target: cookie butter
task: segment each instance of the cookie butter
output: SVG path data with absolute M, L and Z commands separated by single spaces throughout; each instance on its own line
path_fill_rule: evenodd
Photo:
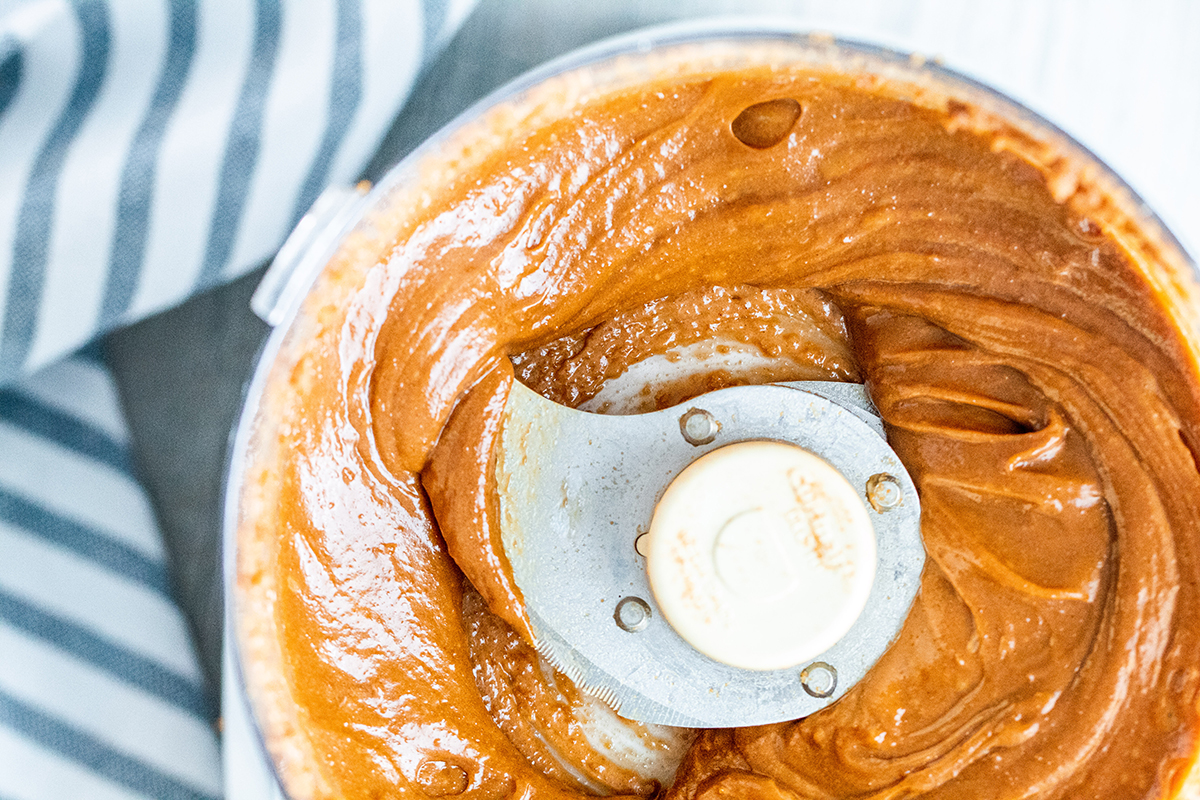
M 572 84 L 491 114 L 469 137 L 427 163 L 328 265 L 293 326 L 266 385 L 243 489 L 237 596 L 242 658 L 268 743 L 288 790 L 296 797 L 498 797 L 665 792 L 669 798 L 1078 798 L 1150 798 L 1176 795 L 1197 753 L 1200 676 L 1200 385 L 1185 326 L 1190 288 L 1086 169 L 967 101 L 899 82 L 813 67 L 696 63 L 601 89 Z M 750 381 L 809 379 L 864 381 L 921 496 L 927 564 L 920 593 L 899 638 L 869 675 L 834 705 L 803 720 L 747 729 L 684 732 L 629 724 L 622 729 L 649 748 L 683 755 L 678 774 L 651 774 L 580 728 L 589 700 L 538 662 L 495 529 L 490 464 L 505 399 L 515 378 L 556 401 L 604 412 L 662 408 L 707 390 Z M 712 356 L 713 368 L 659 381 L 613 409 L 614 387 L 641 362 Z

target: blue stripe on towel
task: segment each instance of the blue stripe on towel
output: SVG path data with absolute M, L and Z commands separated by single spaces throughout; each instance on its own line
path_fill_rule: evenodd
M 64 361 L 73 360 L 80 360 L 98 365 L 107 370 L 107 362 L 104 355 L 104 350 L 103 339 L 98 337 L 82 347 Z
M 445 33 L 443 30 L 448 12 L 449 0 L 428 0 L 423 5 L 423 45 L 425 53 L 432 53 Z
M 148 588 L 168 598 L 172 598 L 164 564 L 151 559 L 122 543 L 81 523 L 56 514 L 15 494 L 0 489 L 0 521 L 13 525 L 27 533 L 67 549 L 133 582 Z
M 82 42 L 80 62 L 73 91 L 64 110 L 35 160 L 18 216 L 12 251 L 12 268 L 0 337 L 0 377 L 18 374 L 27 357 L 35 336 L 54 221 L 55 200 L 59 176 L 70 148 L 96 100 L 104 83 L 108 67 L 111 35 L 107 7 L 101 0 L 76 0 L 74 8 L 79 21 Z
M 0 39 L 0 119 L 2 119 L 6 110 L 19 91 L 23 71 L 23 53 L 19 44 L 15 38 L 6 36 Z
M 168 43 L 161 73 L 148 109 L 132 143 L 121 179 L 116 226 L 111 247 L 109 269 L 98 328 L 105 331 L 118 321 L 132 300 L 142 272 L 146 242 L 149 233 L 152 201 L 154 196 L 159 149 L 171 117 L 183 92 L 195 53 L 197 8 L 190 0 L 170 0 Z
M 0 690 L 0 725 L 6 725 L 45 748 L 57 752 L 65 759 L 83 764 L 113 782 L 161 800 L 218 800 L 214 796 L 205 794 L 154 768 L 121 752 L 91 735 L 72 726 Z
M 298 195 L 292 218 L 292 228 L 310 207 L 327 184 L 330 167 L 358 109 L 362 96 L 362 24 L 359 0 L 338 0 L 337 13 L 337 36 L 331 81 L 327 124 L 320 146 Z
M 0 586 L 0 620 L 33 636 L 37 637 L 109 674 L 204 720 L 211 722 L 215 717 L 215 708 L 208 695 L 201 686 L 166 669 L 160 664 L 101 637 L 73 621 L 47 612 L 5 591 Z
M 131 462 L 126 447 L 113 439 L 107 434 L 77 419 L 18 392 L 0 389 L 0 422 L 8 422 L 25 430 L 34 435 L 57 444 L 75 453 L 101 463 L 132 477 L 133 473 Z
M 197 289 L 204 288 L 218 281 L 231 256 L 259 155 L 264 110 L 268 97 L 281 35 L 281 15 L 280 0 L 257 0 L 255 33 L 250 62 L 233 119 L 230 126 L 204 259 L 196 284 Z

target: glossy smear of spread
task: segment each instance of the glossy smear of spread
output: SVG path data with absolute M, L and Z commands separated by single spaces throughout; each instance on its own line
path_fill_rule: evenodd
M 351 301 L 314 310 L 315 340 L 293 366 L 269 484 L 273 604 L 289 701 L 314 765 L 312 794 L 351 798 L 458 795 L 474 798 L 655 792 L 660 784 L 585 736 L 566 686 L 559 693 L 523 639 L 523 607 L 496 544 L 488 467 L 515 362 L 522 380 L 563 403 L 587 404 L 642 359 L 710 345 L 763 354 L 770 368 L 722 370 L 642 398 L 650 408 L 729 383 L 792 377 L 864 380 L 921 494 L 928 563 L 918 598 L 897 642 L 864 681 L 833 706 L 804 720 L 740 730 L 700 731 L 693 741 L 650 729 L 633 732 L 652 747 L 689 748 L 668 797 L 877 798 L 1153 798 L 1174 792 L 1195 755 L 1200 662 L 1200 477 L 1193 454 L 1200 442 L 1195 371 L 1160 301 L 1113 241 L 1052 198 L 1043 174 L 984 135 L 958 130 L 951 117 L 854 87 L 854 82 L 794 72 L 753 70 L 654 84 L 598 99 L 513 141 L 438 190 L 398 235 L 389 258 L 325 277 L 326 292 Z

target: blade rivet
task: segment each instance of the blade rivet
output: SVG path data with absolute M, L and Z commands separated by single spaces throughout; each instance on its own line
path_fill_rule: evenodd
M 866 496 L 871 505 L 877 512 L 882 513 L 893 510 L 901 505 L 903 498 L 903 491 L 897 479 L 892 475 L 885 473 L 877 473 L 869 478 L 866 484 Z
M 647 549 L 649 544 L 648 533 L 641 533 L 635 540 L 634 547 L 636 552 L 639 556 L 646 557 L 648 553 Z
M 651 608 L 642 598 L 630 596 L 625 598 L 618 602 L 613 616 L 617 626 L 628 632 L 635 632 L 643 629 L 648 625 L 651 615 Z
M 708 412 L 701 409 L 691 408 L 680 419 L 680 429 L 685 440 L 694 446 L 701 446 L 712 442 L 715 438 L 721 427 L 719 422 Z
M 800 678 L 804 690 L 811 696 L 818 698 L 827 698 L 833 695 L 837 686 L 837 671 L 833 666 L 825 662 L 818 661 L 811 664 L 801 671 Z

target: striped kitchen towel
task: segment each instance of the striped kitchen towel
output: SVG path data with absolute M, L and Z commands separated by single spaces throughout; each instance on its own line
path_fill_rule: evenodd
M 303 212 L 327 184 L 352 182 L 379 144 L 423 63 L 447 40 L 474 3 L 469 0 L 0 0 L 0 383 L 58 359 L 110 328 L 178 303 L 195 292 L 243 273 L 270 256 Z
M 0 0 L 0 800 L 58 800 L 62 798 L 215 798 L 221 795 L 214 692 L 202 682 L 186 623 L 172 599 L 161 538 L 144 491 L 133 475 L 125 426 L 111 376 L 94 355 L 66 356 L 109 329 L 177 303 L 195 292 L 242 274 L 270 256 L 302 213 L 328 183 L 351 183 L 378 146 L 419 72 L 462 21 L 474 0 Z
M 131 471 L 125 426 L 112 379 L 101 362 L 82 356 L 63 361 L 0 393 L 0 797 L 22 800 L 38 798 L 217 798 L 221 791 L 212 697 L 204 686 L 183 616 L 171 598 L 161 539 L 147 499 Z

